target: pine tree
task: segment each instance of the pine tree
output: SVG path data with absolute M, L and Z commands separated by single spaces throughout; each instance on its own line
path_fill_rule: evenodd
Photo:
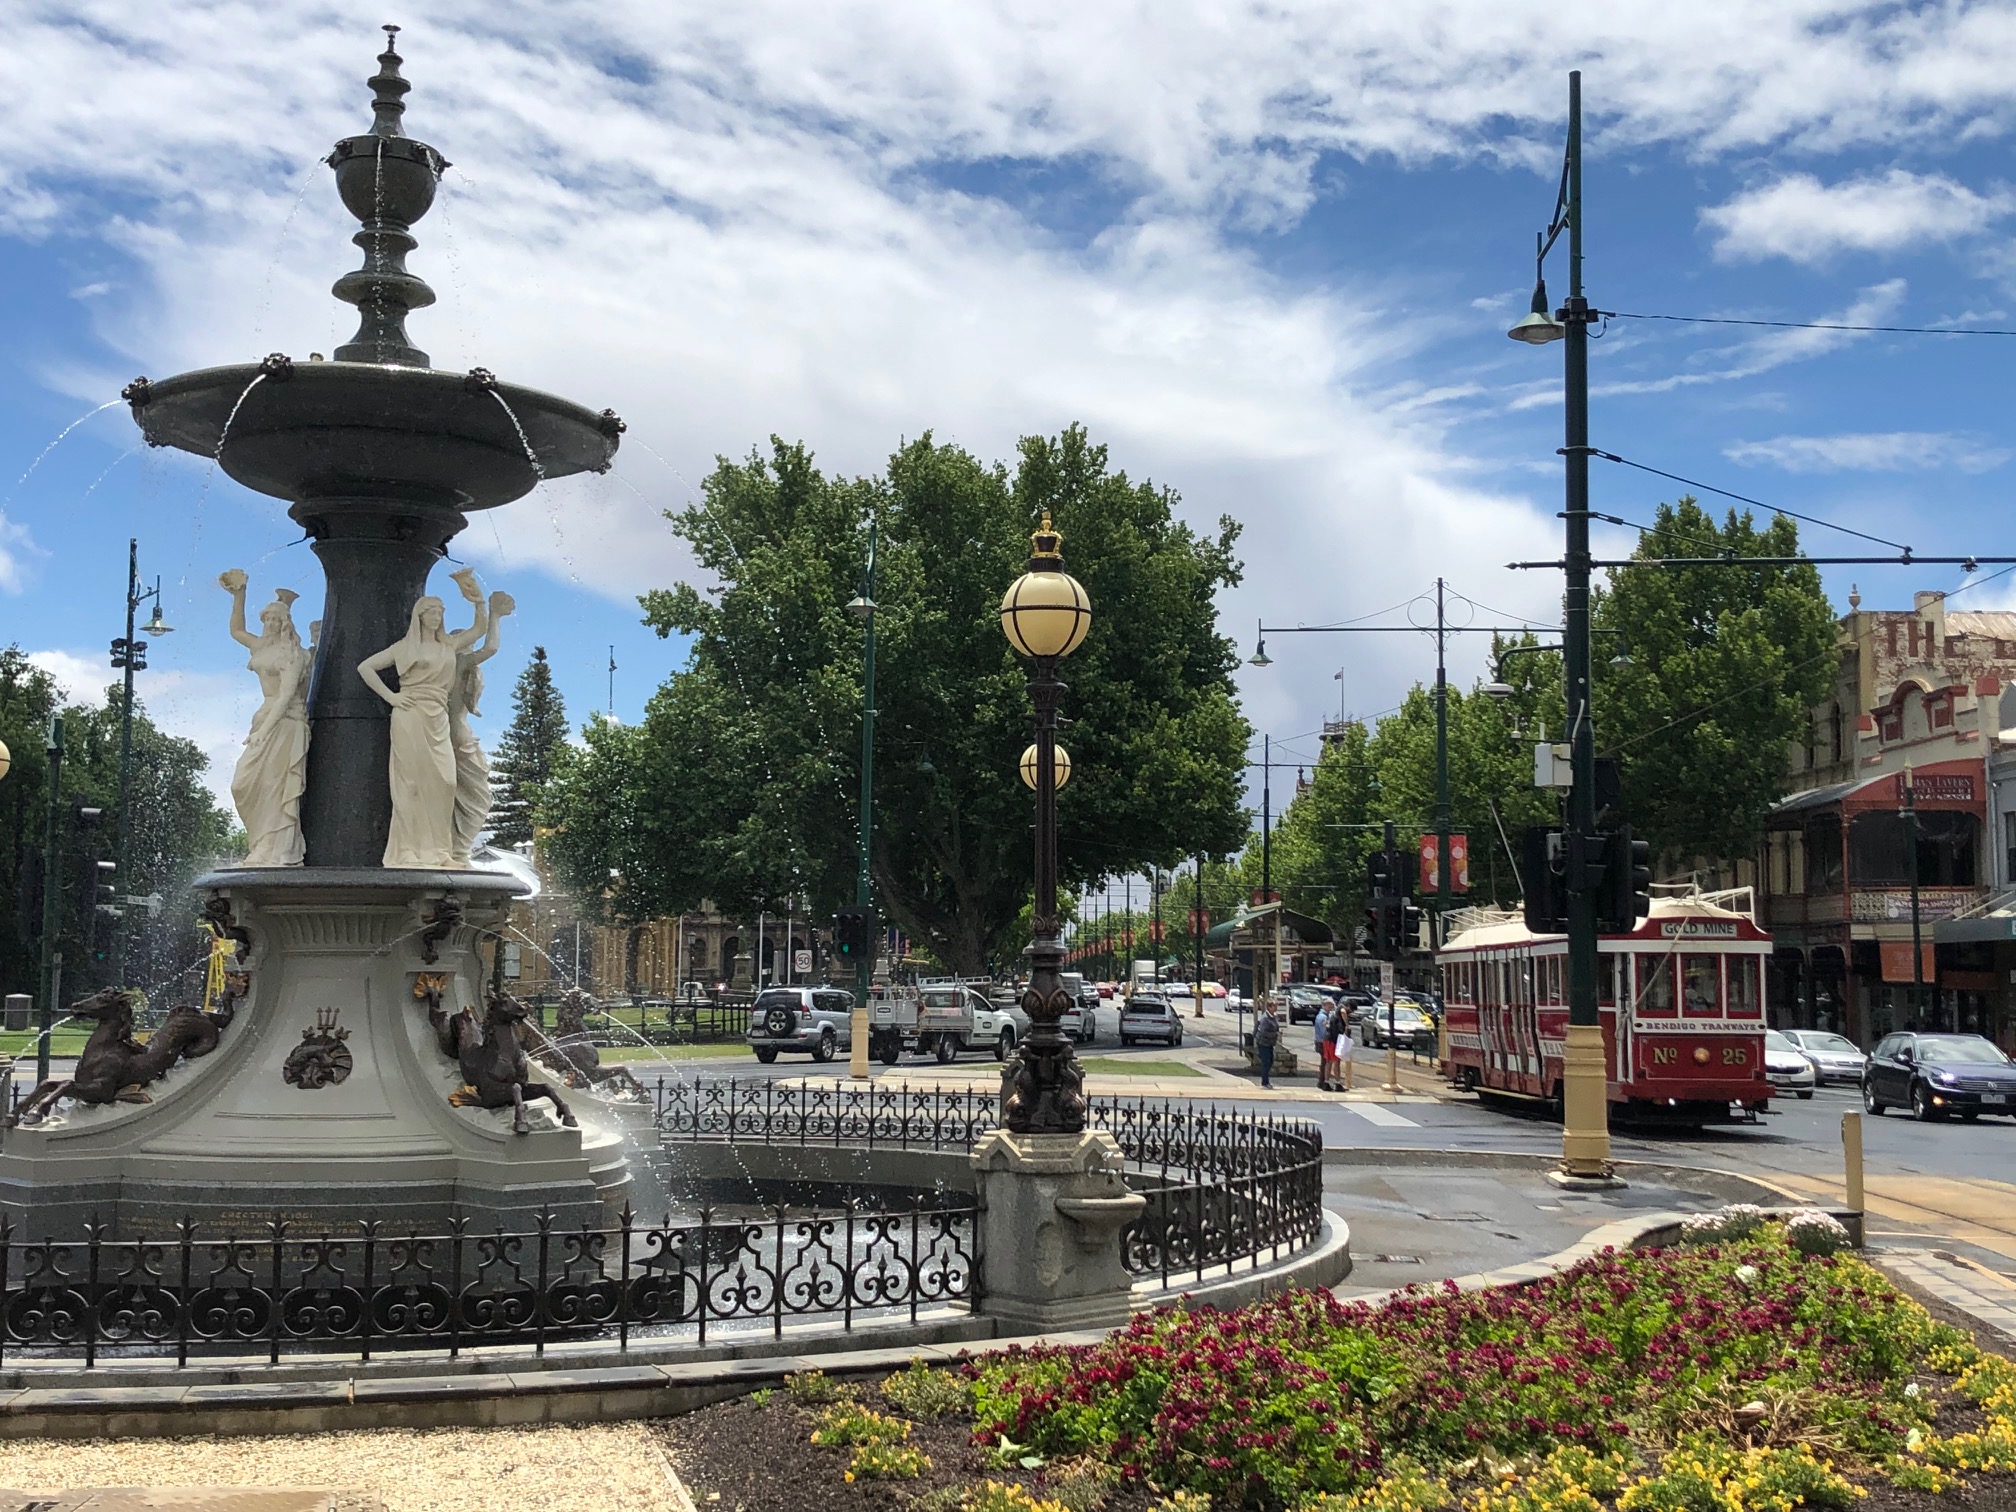
M 544 646 L 536 646 L 513 691 L 513 721 L 500 739 L 492 765 L 491 842 L 501 848 L 530 842 L 542 790 L 551 779 L 567 738 L 567 722 L 563 699 L 554 684 Z

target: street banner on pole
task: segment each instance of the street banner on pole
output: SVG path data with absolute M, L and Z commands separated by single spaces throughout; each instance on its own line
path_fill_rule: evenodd
M 1438 837 L 1433 833 L 1421 836 L 1419 844 L 1419 885 L 1417 890 L 1422 896 L 1438 892 Z M 1465 894 L 1469 889 L 1467 835 L 1453 832 L 1450 836 L 1450 856 L 1452 879 L 1452 893 Z

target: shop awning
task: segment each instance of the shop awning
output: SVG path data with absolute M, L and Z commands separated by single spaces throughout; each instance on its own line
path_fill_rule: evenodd
M 1274 916 L 1279 911 L 1281 940 L 1285 947 L 1330 944 L 1333 938 L 1330 926 L 1275 903 L 1243 911 L 1231 919 L 1213 927 L 1206 933 L 1205 944 L 1208 951 L 1222 953 L 1236 947 L 1273 945 L 1275 927 Z

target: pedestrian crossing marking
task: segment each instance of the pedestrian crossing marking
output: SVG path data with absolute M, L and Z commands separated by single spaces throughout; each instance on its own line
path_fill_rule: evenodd
M 1354 1102 L 1341 1104 L 1349 1111 L 1375 1125 L 1385 1127 L 1421 1127 L 1416 1121 L 1379 1104 Z

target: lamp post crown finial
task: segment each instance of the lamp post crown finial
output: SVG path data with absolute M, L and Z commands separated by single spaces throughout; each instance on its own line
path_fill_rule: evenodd
M 1050 512 L 1045 508 L 1038 530 L 1031 534 L 1031 558 L 1032 570 L 1037 570 L 1037 563 L 1048 565 L 1054 570 L 1057 564 L 1061 564 L 1061 534 L 1054 529 Z

